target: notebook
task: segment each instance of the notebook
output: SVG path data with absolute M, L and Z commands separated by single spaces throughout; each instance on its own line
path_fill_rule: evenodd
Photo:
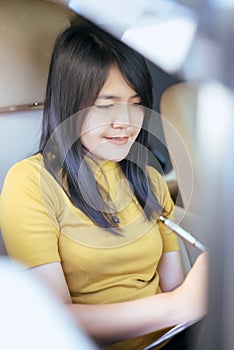
M 144 350 L 148 350 L 152 349 L 156 346 L 167 340 L 191 326 L 197 322 L 198 321 L 193 321 L 191 322 L 179 324 L 175 326 L 172 328 L 162 336 L 158 339 L 143 349 Z

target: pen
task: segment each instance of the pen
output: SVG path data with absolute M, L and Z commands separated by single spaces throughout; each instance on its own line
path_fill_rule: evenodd
M 169 228 L 179 236 L 183 239 L 187 241 L 189 243 L 194 246 L 202 252 L 207 251 L 207 247 L 193 236 L 192 234 L 186 231 L 176 223 L 169 219 L 162 216 L 160 216 L 159 219 L 162 222 Z

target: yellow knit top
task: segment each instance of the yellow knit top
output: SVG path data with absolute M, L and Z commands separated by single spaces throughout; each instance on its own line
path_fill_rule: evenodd
M 52 262 L 61 262 L 73 303 L 92 304 L 99 304 L 128 301 L 160 293 L 159 278 L 157 267 L 162 253 L 179 249 L 176 236 L 157 220 L 147 221 L 140 206 L 134 197 L 121 169 L 116 162 L 108 162 L 100 165 L 101 170 L 95 171 L 95 177 L 98 183 L 109 192 L 111 199 L 115 205 L 115 214 L 120 219 L 121 235 L 115 235 L 97 226 L 80 210 L 72 204 L 64 190 L 45 168 L 42 156 L 38 154 L 17 163 L 11 168 L 6 177 L 1 196 L 0 219 L 3 237 L 9 256 L 20 261 L 27 266 L 31 267 Z M 170 217 L 173 212 L 173 203 L 170 197 L 168 189 L 162 176 L 154 169 L 149 166 L 148 174 L 152 182 L 157 198 Z M 159 336 L 163 332 L 157 332 L 107 347 L 109 349 L 142 349 Z

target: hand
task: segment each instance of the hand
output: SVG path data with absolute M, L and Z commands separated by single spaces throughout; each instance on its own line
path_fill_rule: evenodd
M 191 321 L 200 319 L 205 316 L 207 312 L 208 298 L 208 253 L 205 252 L 200 254 L 194 264 L 187 276 L 183 284 L 178 288 L 182 294 L 183 306 L 185 313 L 186 318 L 190 319 Z

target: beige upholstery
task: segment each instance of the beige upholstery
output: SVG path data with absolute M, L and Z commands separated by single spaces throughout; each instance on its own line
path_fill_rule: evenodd
M 162 96 L 160 104 L 160 110 L 162 117 L 162 123 L 166 141 L 173 166 L 174 169 L 177 175 L 178 186 L 182 200 L 183 206 L 189 210 L 192 206 L 192 202 L 196 189 L 196 177 L 195 138 L 196 110 L 197 88 L 195 85 L 191 85 L 184 83 L 178 83 L 166 89 Z
M 178 83 L 166 89 L 161 97 L 160 109 L 162 117 L 162 123 L 166 141 L 173 166 L 177 176 L 178 186 L 182 201 L 182 204 L 176 205 L 175 212 L 175 221 L 185 229 L 193 234 L 197 238 L 202 240 L 200 236 L 200 223 L 201 219 L 195 213 L 196 204 L 198 188 L 197 171 L 198 170 L 196 156 L 196 117 L 197 113 L 196 106 L 197 100 L 198 86 L 185 83 Z M 182 242 L 181 243 L 185 268 L 188 272 L 189 266 L 193 263 L 199 252 L 189 244 Z
M 190 212 L 179 206 L 175 206 L 174 214 L 175 220 L 175 222 L 185 230 L 191 234 L 202 242 L 202 238 L 200 232 L 200 228 L 202 224 L 202 222 L 201 217 L 195 214 Z M 182 255 L 183 263 L 186 275 L 190 269 L 195 260 L 199 254 L 200 252 L 194 247 L 190 244 L 180 238 L 179 237 L 179 242 Z
M 6 250 L 5 245 L 3 241 L 3 239 L 1 233 L 1 221 L 0 223 L 0 256 L 2 255 L 6 255 Z M 0 202 L 1 200 L 1 193 L 0 195 Z
M 78 15 L 66 7 L 55 3 L 42 0 L 0 0 L 0 71 L 0 108 L 16 105 L 29 104 L 37 102 L 43 102 L 44 98 L 49 64 L 53 44 L 57 35 L 75 19 Z M 40 132 L 42 115 L 42 109 L 36 110 L 23 110 L 19 112 L 10 112 L 0 113 L 0 192 L 6 174 L 11 165 L 17 161 L 31 154 L 37 150 Z M 0 233 L 0 254 L 6 254 L 5 248 Z
M 0 63 L 0 97 L 0 107 L 11 105 L 43 101 L 45 93 L 45 89 L 49 62 L 53 43 L 57 34 L 70 24 L 70 20 L 76 15 L 71 11 L 66 8 L 50 2 L 42 0 L 0 0 L 0 25 L 1 31 L 0 50 L 1 54 Z
M 1 31 L 0 50 L 0 110 L 5 107 L 26 104 L 32 104 L 36 102 L 43 102 L 44 98 L 49 65 L 53 44 L 58 34 L 73 21 L 78 17 L 76 13 L 61 5 L 43 0 L 0 0 L 1 9 L 0 14 L 0 27 Z M 19 112 L 8 112 L 0 113 L 0 190 L 1 190 L 4 178 L 10 166 L 17 161 L 31 154 L 37 150 L 42 114 L 42 110 L 23 110 Z

